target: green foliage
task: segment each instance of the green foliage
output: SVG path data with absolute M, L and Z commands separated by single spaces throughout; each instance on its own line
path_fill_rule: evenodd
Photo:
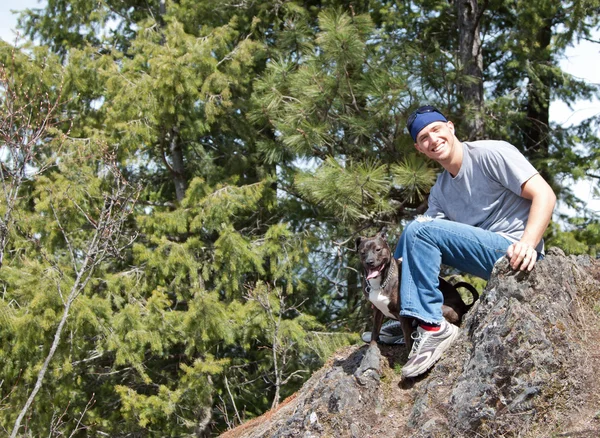
M 421 210 L 438 171 L 416 153 L 403 125 L 410 110 L 422 103 L 433 103 L 453 117 L 474 112 L 458 95 L 458 85 L 469 82 L 458 65 L 455 3 L 443 0 L 350 2 L 341 0 L 240 2 L 111 0 L 100 2 L 49 0 L 43 9 L 28 10 L 19 21 L 26 33 L 46 46 L 1 44 L 2 183 L 17 188 L 12 204 L 0 203 L 6 247 L 0 273 L 0 390 L 1 428 L 11 430 L 35 385 L 60 324 L 70 290 L 80 283 L 41 388 L 25 417 L 31 436 L 110 435 L 178 436 L 219 431 L 261 414 L 291 393 L 338 348 L 357 342 L 368 317 L 360 287 L 353 238 L 388 225 L 392 244 L 404 223 Z M 550 96 L 569 102 L 597 95 L 597 88 L 564 74 L 557 66 L 565 48 L 597 26 L 598 0 L 511 2 L 494 0 L 482 15 L 486 135 L 511 141 L 547 172 L 565 203 L 581 206 L 564 182 L 596 175 L 598 167 L 598 118 L 571 127 L 547 126 L 544 147 L 531 147 L 531 111 L 541 117 Z M 546 245 L 558 245 L 570 253 L 596 253 L 599 231 L 595 217 L 581 213 L 564 232 L 553 224 Z M 98 225 L 116 187 L 132 189 L 114 209 L 122 217 L 110 235 Z M 90 255 L 101 255 L 88 276 L 78 276 Z M 108 163 L 117 162 L 121 176 L 115 179 Z M 468 126 L 458 117 L 458 136 Z
M 422 157 L 414 154 L 408 156 L 400 163 L 396 163 L 391 166 L 391 173 L 393 177 L 394 184 L 401 187 L 406 198 L 410 203 L 414 203 L 424 198 L 435 181 L 436 176 L 434 170 L 430 168 Z
M 299 174 L 296 180 L 296 185 L 300 193 L 316 204 L 320 204 L 324 210 L 330 214 L 334 214 L 343 221 L 357 221 L 367 219 L 379 213 L 391 212 L 393 208 L 382 199 L 389 190 L 391 181 L 387 176 L 385 166 L 377 166 L 368 163 L 355 165 L 349 164 L 345 167 L 329 156 L 314 174 L 310 173 Z
M 596 220 L 576 217 L 570 219 L 567 225 L 569 228 L 565 232 L 557 225 L 550 227 L 547 233 L 547 246 L 557 246 L 564 250 L 566 254 L 587 254 L 595 258 L 598 256 L 598 252 L 600 241 L 600 225 Z
M 263 142 L 262 149 L 269 159 L 278 163 L 299 157 L 316 156 L 323 160 L 330 156 L 346 155 L 362 159 L 386 154 L 395 155 L 395 138 L 399 133 L 394 115 L 401 111 L 397 100 L 405 95 L 406 85 L 401 67 L 396 66 L 387 72 L 378 65 L 371 65 L 376 59 L 381 48 L 375 42 L 376 32 L 369 17 L 359 15 L 353 16 L 339 11 L 326 11 L 319 15 L 319 31 L 314 34 L 315 45 L 310 52 L 295 53 L 288 58 L 282 58 L 269 63 L 264 76 L 257 82 L 254 96 L 257 108 L 251 117 L 255 122 L 271 124 L 277 135 L 277 142 Z M 305 26 L 303 17 L 294 17 L 300 24 Z

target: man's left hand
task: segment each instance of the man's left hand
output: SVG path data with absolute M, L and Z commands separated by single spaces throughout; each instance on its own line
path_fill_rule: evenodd
M 507 256 L 509 259 L 509 263 L 514 270 L 531 271 L 536 263 L 538 255 L 536 250 L 529 244 L 522 242 L 517 242 L 510 245 L 507 250 Z

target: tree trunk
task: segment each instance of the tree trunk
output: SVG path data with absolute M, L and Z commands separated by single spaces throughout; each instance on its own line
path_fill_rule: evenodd
M 464 79 L 459 82 L 459 101 L 461 105 L 461 114 L 468 132 L 463 133 L 463 137 L 468 140 L 481 139 L 484 134 L 483 106 L 484 102 L 483 89 L 483 65 L 482 44 L 480 34 L 480 19 L 487 5 L 487 0 L 481 7 L 476 0 L 457 0 L 459 37 L 459 54 L 460 66 Z
M 167 165 L 174 183 L 177 201 L 181 202 L 184 198 L 187 187 L 187 182 L 185 177 L 184 154 L 179 139 L 177 126 L 173 126 L 168 135 L 169 151 L 171 163 Z M 166 0 L 160 0 L 159 7 L 159 11 L 160 15 L 158 20 L 161 28 L 165 26 L 164 16 L 166 15 Z M 165 37 L 163 33 L 162 41 L 163 45 L 165 42 Z M 165 162 L 167 161 L 165 156 Z
M 187 187 L 187 182 L 185 176 L 184 154 L 180 144 L 176 129 L 172 129 L 169 145 L 170 154 L 172 162 L 171 167 L 171 173 L 175 187 L 177 200 L 181 202 L 184 198 Z
M 534 79 L 530 78 L 528 90 L 527 110 L 527 118 L 524 129 L 525 145 L 525 151 L 528 158 L 534 158 L 541 161 L 536 165 L 541 174 L 548 182 L 550 177 L 547 167 L 544 163 L 544 159 L 548 157 L 549 149 L 549 116 L 550 94 L 550 79 L 542 71 L 537 72 L 538 77 Z M 539 56 L 536 57 L 535 62 L 539 65 L 550 65 L 551 60 L 548 48 L 551 42 L 552 32 L 552 25 L 551 20 L 547 19 L 544 27 L 539 30 L 537 41 Z

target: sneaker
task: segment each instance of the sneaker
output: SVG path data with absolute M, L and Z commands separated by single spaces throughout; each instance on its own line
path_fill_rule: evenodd
M 395 320 L 390 320 L 383 324 L 381 328 L 378 342 L 380 343 L 394 345 L 401 345 L 405 344 L 405 342 L 400 322 Z M 364 332 L 361 337 L 364 342 L 369 343 L 371 340 L 371 332 Z
M 459 331 L 458 327 L 448 323 L 444 320 L 442 323 L 439 331 L 428 331 L 418 327 L 416 332 L 412 336 L 414 343 L 409 355 L 409 359 L 402 369 L 402 373 L 403 377 L 415 377 L 424 373 L 429 370 L 454 341 L 458 337 Z

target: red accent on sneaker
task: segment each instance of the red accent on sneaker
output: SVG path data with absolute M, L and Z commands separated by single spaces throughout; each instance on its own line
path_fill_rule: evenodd
M 434 325 L 424 324 L 422 323 L 418 325 L 424 330 L 429 331 L 438 331 L 442 328 L 441 327 L 440 325 Z

